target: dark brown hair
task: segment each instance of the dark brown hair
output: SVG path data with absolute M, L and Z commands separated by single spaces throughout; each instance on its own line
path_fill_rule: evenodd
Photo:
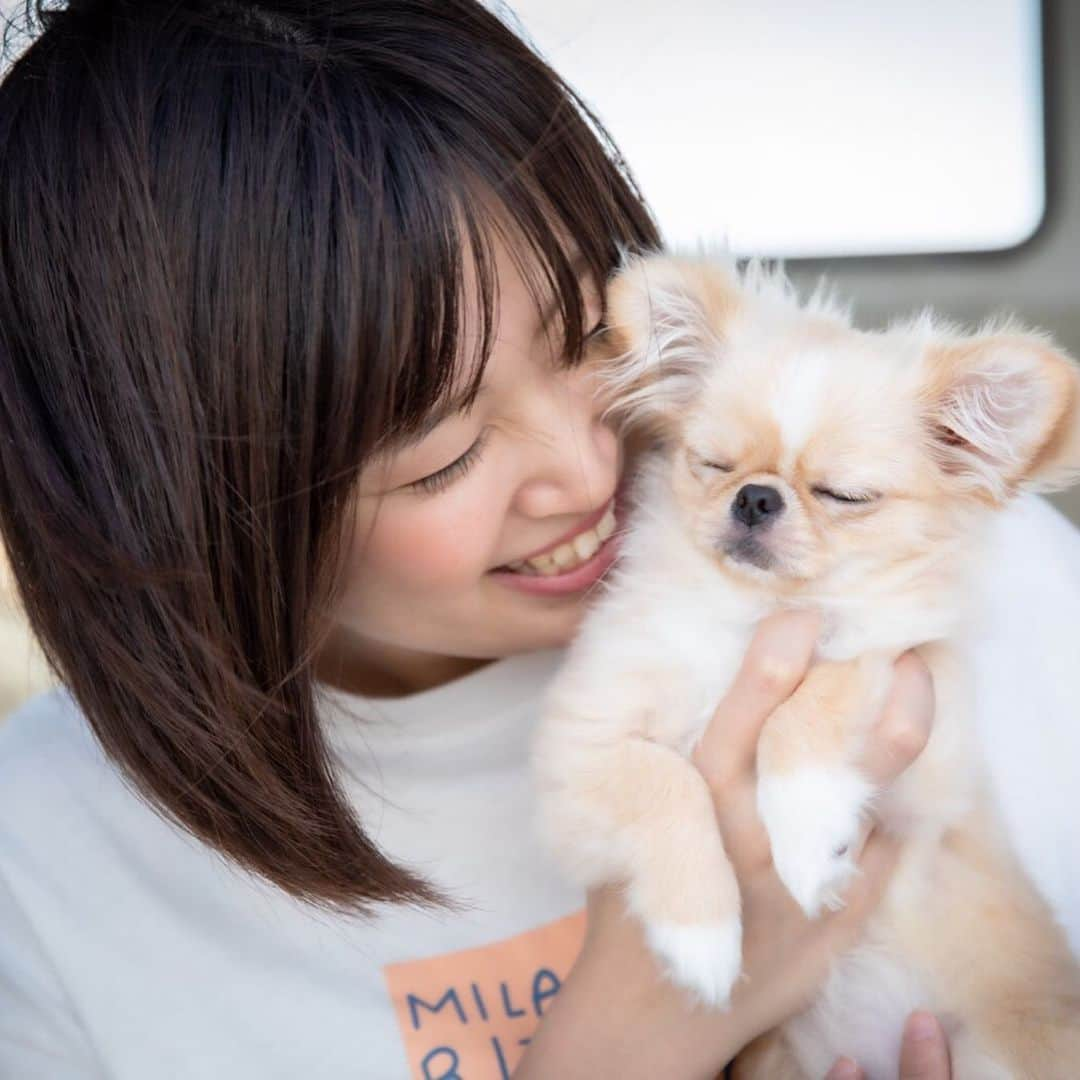
M 622 250 L 655 246 L 656 230 L 616 152 L 581 102 L 505 24 L 473 0 L 78 0 L 53 11 L 38 1 L 24 11 L 35 37 L 0 84 L 0 526 L 31 627 L 107 753 L 156 809 L 222 853 L 297 897 L 336 909 L 362 909 L 374 901 L 439 902 L 438 889 L 380 852 L 366 836 L 338 785 L 317 719 L 314 661 L 340 569 L 348 497 L 358 470 L 377 443 L 417 426 L 450 389 L 459 355 L 463 233 L 475 255 L 487 339 L 496 294 L 489 253 L 493 219 L 510 221 L 543 270 L 541 286 L 561 297 L 568 364 L 581 355 L 583 305 L 565 239 L 571 236 L 598 281 L 607 276 Z M 478 386 L 486 344 L 471 375 Z

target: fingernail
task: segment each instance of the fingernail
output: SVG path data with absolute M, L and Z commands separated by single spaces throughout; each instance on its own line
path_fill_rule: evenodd
M 859 1073 L 857 1064 L 852 1060 L 848 1058 L 842 1058 L 836 1062 L 829 1074 L 827 1080 L 857 1080 Z
M 914 1041 L 926 1041 L 936 1038 L 938 1032 L 937 1023 L 933 1015 L 927 1012 L 917 1012 L 912 1014 L 907 1023 L 907 1031 L 910 1038 Z

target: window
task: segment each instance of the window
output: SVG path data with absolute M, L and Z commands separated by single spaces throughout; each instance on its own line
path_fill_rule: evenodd
M 1032 234 L 1043 217 L 1045 197 L 1039 0 L 817 0 L 510 0 L 519 27 L 595 109 L 630 162 L 669 240 L 682 246 L 727 241 L 737 253 L 795 257 L 995 250 L 1015 246 Z

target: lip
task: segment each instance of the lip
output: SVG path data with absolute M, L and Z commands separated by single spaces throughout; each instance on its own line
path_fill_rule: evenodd
M 563 544 L 594 527 L 600 522 L 606 512 L 616 501 L 617 491 L 602 506 L 592 513 L 580 524 L 547 545 L 508 562 L 523 562 L 541 555 L 550 553 Z
M 489 571 L 489 575 L 502 584 L 528 594 L 553 596 L 574 594 L 590 587 L 600 580 L 617 559 L 623 516 L 627 509 L 627 483 L 624 475 L 610 499 L 580 525 L 551 544 L 534 552 L 529 558 L 548 552 L 597 524 L 610 506 L 616 515 L 616 528 L 588 561 L 566 573 L 547 576 L 523 574 L 500 568 Z
M 567 573 L 548 576 L 522 574 L 507 570 L 493 570 L 488 574 L 500 583 L 528 594 L 553 596 L 577 593 L 594 585 L 607 571 L 616 560 L 618 553 L 619 533 L 617 527 L 589 560 Z

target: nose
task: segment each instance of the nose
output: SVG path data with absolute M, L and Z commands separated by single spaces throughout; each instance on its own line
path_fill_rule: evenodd
M 781 494 L 774 488 L 765 485 L 747 484 L 740 489 L 732 503 L 732 515 L 750 529 L 770 522 L 781 513 L 785 505 Z
M 528 419 L 529 453 L 522 458 L 528 463 L 529 473 L 516 490 L 515 506 L 518 511 L 531 518 L 579 515 L 595 508 L 614 490 L 618 475 L 620 457 L 619 440 L 615 430 L 601 419 L 591 384 L 586 389 L 577 387 L 578 379 L 572 375 L 563 380 L 563 386 L 553 388 L 546 382 L 547 393 L 535 393 Z

